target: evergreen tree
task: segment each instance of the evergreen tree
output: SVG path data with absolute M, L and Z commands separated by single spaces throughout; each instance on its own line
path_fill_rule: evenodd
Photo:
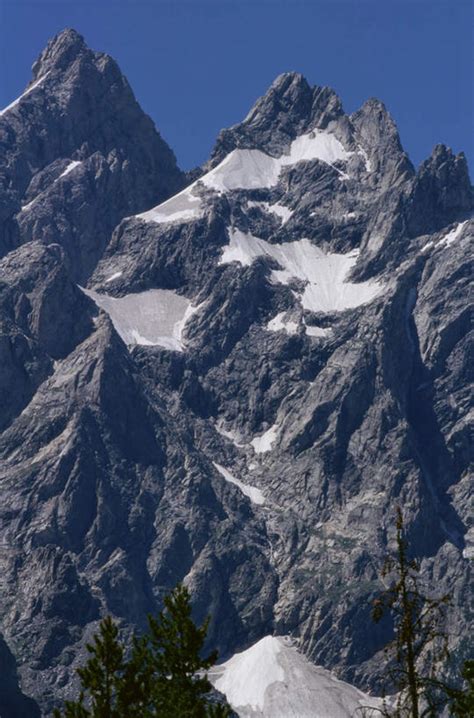
M 464 664 L 461 675 L 467 685 L 465 690 L 459 689 L 455 690 L 451 689 L 447 691 L 450 699 L 450 707 L 452 715 L 456 718 L 473 718 L 474 714 L 474 660 L 467 660 Z
M 82 689 L 78 702 L 66 702 L 64 714 L 65 718 L 85 718 L 89 716 L 96 718 L 118 718 L 117 705 L 117 696 L 120 689 L 121 673 L 124 667 L 123 657 L 124 653 L 123 648 L 118 639 L 118 629 L 110 617 L 106 617 L 100 624 L 99 633 L 94 636 L 93 644 L 87 644 L 87 649 L 91 656 L 84 667 L 78 669 Z M 60 718 L 61 714 L 58 709 L 54 711 L 55 718 Z M 89 708 L 84 707 L 86 693 L 88 697 Z
M 446 686 L 439 677 L 448 659 L 447 633 L 443 630 L 450 595 L 434 598 L 425 594 L 420 587 L 420 567 L 417 561 L 409 557 L 407 541 L 405 537 L 402 512 L 398 507 L 396 521 L 396 556 L 387 558 L 382 574 L 384 579 L 393 580 L 390 586 L 374 603 L 372 617 L 377 623 L 387 611 L 394 619 L 395 639 L 386 649 L 390 663 L 386 674 L 397 694 L 395 707 L 391 708 L 384 701 L 384 708 L 380 711 L 384 716 L 419 718 L 423 716 L 435 717 L 439 715 L 441 706 L 446 703 Z
M 155 618 L 149 616 L 149 634 L 139 638 L 134 638 L 126 659 L 127 647 L 119 640 L 117 627 L 109 616 L 101 622 L 93 643 L 86 648 L 91 655 L 84 667 L 77 670 L 82 684 L 78 701 L 67 701 L 63 713 L 58 710 L 54 712 L 55 718 L 229 718 L 231 711 L 228 705 L 209 702 L 207 695 L 212 687 L 205 672 L 217 661 L 217 652 L 213 651 L 203 658 L 201 654 L 206 637 L 209 618 L 199 627 L 193 623 L 189 591 L 179 584 L 164 600 L 164 610 Z
M 160 716 L 172 718 L 178 715 L 184 718 L 206 718 L 207 702 L 204 697 L 212 688 L 205 672 L 217 661 L 217 651 L 211 652 L 205 659 L 201 655 L 207 632 L 209 618 L 198 628 L 192 620 L 190 598 L 187 588 L 179 584 L 170 596 L 164 598 L 165 608 L 156 619 L 150 616 L 149 621 L 150 632 L 146 639 L 150 649 L 147 654 L 150 666 L 155 677 L 153 692 L 154 703 Z

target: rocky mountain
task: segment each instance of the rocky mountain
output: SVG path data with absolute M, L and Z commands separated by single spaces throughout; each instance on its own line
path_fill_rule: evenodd
M 472 360 L 469 305 L 474 199 L 465 158 L 440 145 L 416 172 L 402 148 L 394 122 L 381 102 L 371 99 L 349 117 L 332 89 L 310 86 L 300 74 L 280 75 L 242 122 L 220 133 L 211 157 L 187 186 L 172 152 L 139 107 L 113 59 L 88 49 L 80 35 L 69 29 L 52 40 L 33 67 L 33 80 L 21 97 L 0 113 L 0 322 L 0 538 L 1 632 L 4 638 L 13 702 L 31 695 L 44 713 L 76 690 L 74 672 L 102 615 L 111 613 L 126 631 L 144 626 L 147 612 L 159 610 L 163 594 L 181 580 L 190 587 L 198 619 L 211 612 L 209 639 L 225 659 L 269 636 L 292 636 L 308 659 L 363 689 L 378 692 L 382 649 L 391 631 L 389 623 L 372 625 L 370 603 L 381 589 L 380 566 L 393 541 L 394 506 L 402 504 L 409 538 L 428 581 L 453 595 L 452 648 L 459 657 L 467 652 L 472 619 L 469 603 L 474 542 L 469 407 Z

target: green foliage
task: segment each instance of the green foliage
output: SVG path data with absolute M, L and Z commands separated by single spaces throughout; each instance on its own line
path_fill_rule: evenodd
M 457 718 L 472 718 L 474 715 L 474 660 L 467 660 L 464 664 L 461 674 L 466 684 L 465 690 L 460 689 L 454 690 L 452 689 L 448 690 L 450 701 L 451 714 Z
M 178 586 L 173 593 L 164 599 L 165 609 L 159 614 L 157 619 L 149 617 L 150 632 L 147 641 L 149 648 L 147 654 L 150 667 L 156 677 L 153 694 L 155 703 L 160 715 L 168 716 L 179 715 L 185 718 L 206 718 L 206 703 L 202 698 L 212 688 L 206 676 L 199 673 L 210 668 L 217 661 L 217 652 L 213 651 L 205 658 L 200 658 L 208 627 L 208 619 L 201 627 L 197 627 L 192 620 L 189 594 L 185 586 Z
M 217 652 L 213 651 L 205 657 L 201 656 L 208 628 L 208 618 L 200 628 L 193 623 L 189 591 L 183 586 L 179 585 L 164 599 L 165 609 L 155 618 L 149 616 L 149 633 L 141 638 L 134 637 L 126 659 L 126 648 L 119 640 L 117 628 L 110 617 L 103 620 L 92 645 L 86 646 L 91 655 L 85 666 L 77 670 L 82 684 L 79 700 L 66 702 L 63 713 L 56 709 L 54 718 L 178 718 L 228 718 L 232 713 L 226 704 L 211 704 L 206 696 L 212 688 L 205 672 L 217 661 Z
M 405 537 L 402 513 L 398 507 L 396 521 L 396 556 L 387 558 L 382 575 L 385 582 L 390 581 L 390 587 L 374 602 L 372 616 L 376 623 L 388 612 L 394 618 L 395 640 L 386 647 L 389 663 L 386 675 L 396 692 L 395 707 L 385 702 L 382 715 L 400 718 L 406 716 L 411 718 L 432 717 L 439 716 L 441 707 L 446 703 L 446 687 L 437 675 L 442 672 L 448 657 L 448 638 L 443 628 L 450 599 L 448 594 L 435 598 L 425 594 L 420 587 L 420 567 L 417 561 L 409 558 L 407 541 Z

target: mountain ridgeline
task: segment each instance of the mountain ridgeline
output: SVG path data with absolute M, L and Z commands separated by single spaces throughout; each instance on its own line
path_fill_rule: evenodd
M 1 667 L 7 697 L 3 717 L 40 715 L 30 698 L 47 714 L 77 689 L 74 672 L 101 617 L 110 613 L 126 631 L 145 627 L 147 613 L 160 610 L 163 596 L 181 580 L 189 587 L 198 621 L 211 614 L 207 641 L 226 658 L 270 636 L 292 636 L 308 659 L 361 688 L 378 692 L 382 649 L 391 632 L 389 623 L 371 624 L 371 601 L 381 589 L 380 567 L 393 539 L 394 506 L 402 505 L 407 535 L 428 581 L 453 596 L 450 632 L 454 654 L 464 656 L 472 625 L 469 609 L 470 571 L 474 550 L 468 386 L 473 365 L 468 289 L 471 272 L 474 198 L 465 158 L 439 144 L 416 172 L 402 147 L 395 124 L 380 100 L 371 99 L 349 117 L 331 88 L 311 87 L 299 73 L 281 74 L 240 123 L 220 132 L 208 163 L 193 173 L 191 184 L 110 56 L 90 50 L 77 32 L 68 29 L 53 39 L 34 64 L 32 81 L 18 100 L 0 113 L 0 487 Z

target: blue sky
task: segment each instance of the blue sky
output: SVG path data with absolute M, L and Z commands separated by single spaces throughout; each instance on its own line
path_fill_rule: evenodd
M 30 65 L 52 35 L 69 25 L 83 34 L 91 47 L 111 54 L 121 66 L 143 108 L 150 114 L 186 169 L 206 160 L 219 130 L 241 120 L 255 100 L 280 72 L 291 70 L 302 72 L 312 84 L 331 86 L 339 93 L 346 111 L 352 112 L 372 95 L 383 99 L 397 122 L 404 146 L 417 166 L 439 141 L 467 154 L 472 169 L 474 165 L 474 103 L 473 12 L 471 0 L 175 0 L 169 3 L 162 0 L 0 0 L 0 106 L 6 105 L 20 93 L 30 78 Z

